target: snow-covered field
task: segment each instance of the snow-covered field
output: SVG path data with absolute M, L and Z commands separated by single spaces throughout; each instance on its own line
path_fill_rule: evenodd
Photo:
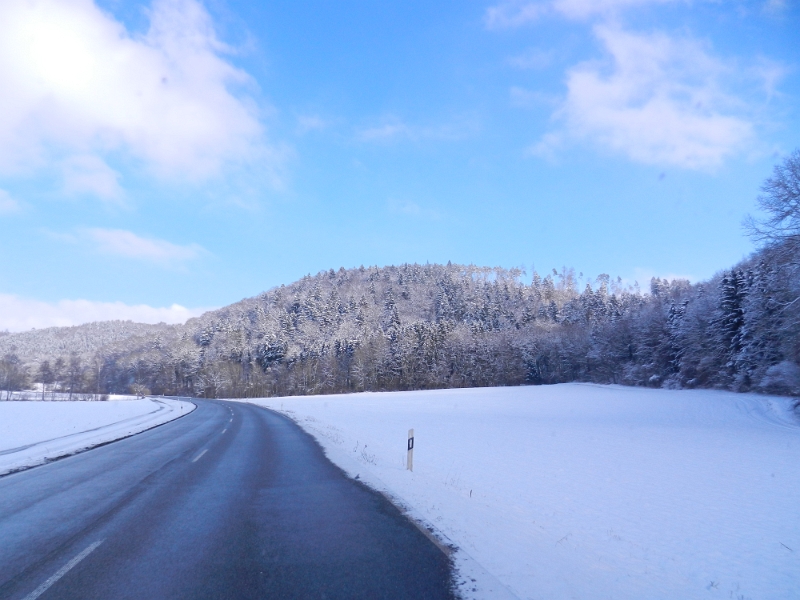
M 167 422 L 194 410 L 194 404 L 170 399 L 135 399 L 120 397 L 103 402 L 62 401 L 56 402 L 0 402 L 0 475 L 33 466 L 101 444 L 131 435 Z
M 454 390 L 265 399 L 257 403 L 286 412 L 319 440 L 334 463 L 392 496 L 418 519 L 433 526 L 460 550 L 455 554 L 467 597 L 498 598 L 509 592 L 520 598 L 567 599 L 800 599 L 800 429 L 788 399 L 710 391 L 675 391 L 578 384 L 551 386 Z M 405 470 L 407 429 L 415 428 L 414 473 Z

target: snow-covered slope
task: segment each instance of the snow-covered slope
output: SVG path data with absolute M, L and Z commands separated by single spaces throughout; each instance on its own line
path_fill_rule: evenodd
M 196 407 L 192 403 L 169 399 L 120 399 L 103 402 L 0 402 L 0 475 L 41 464 L 57 458 L 137 433 L 164 423 L 191 412 Z
M 257 403 L 286 412 L 321 442 L 331 459 L 353 475 L 390 494 L 414 516 L 431 525 L 462 550 L 455 553 L 466 597 L 501 598 L 504 587 L 519 598 L 588 599 L 800 598 L 800 432 L 788 399 L 710 391 L 674 391 L 577 384 L 551 386 L 449 390 L 266 399 Z M 416 440 L 413 474 L 405 469 L 407 429 L 414 427 Z

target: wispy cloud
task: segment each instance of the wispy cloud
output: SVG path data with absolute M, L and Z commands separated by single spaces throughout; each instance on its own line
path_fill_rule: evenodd
M 756 59 L 754 66 L 751 69 L 753 75 L 753 79 L 762 83 L 765 96 L 768 102 L 777 94 L 777 86 L 780 81 L 785 78 L 790 70 L 784 65 L 764 57 L 760 57 Z
M 506 29 L 517 28 L 532 23 L 549 14 L 555 14 L 572 19 L 586 19 L 597 15 L 608 16 L 615 15 L 624 9 L 652 4 L 662 4 L 681 0 L 544 0 L 536 2 L 521 0 L 512 0 L 489 7 L 484 16 L 484 23 L 488 29 Z
M 76 155 L 68 158 L 62 162 L 63 192 L 69 195 L 78 195 L 89 194 L 104 200 L 119 201 L 123 198 L 123 191 L 119 183 L 120 174 L 107 165 L 105 161 L 97 156 L 91 155 Z
M 483 19 L 488 29 L 496 29 L 515 28 L 536 21 L 550 10 L 550 4 L 546 2 L 505 2 L 488 8 Z
M 299 115 L 297 118 L 297 129 L 300 134 L 305 134 L 312 131 L 320 131 L 329 127 L 330 123 L 328 120 L 324 119 L 318 115 Z
M 725 89 L 724 82 L 734 77 L 734 67 L 711 55 L 703 43 L 687 38 L 677 39 L 662 33 L 640 34 L 629 32 L 615 26 L 603 25 L 595 27 L 595 34 L 607 52 L 607 60 L 584 62 L 567 73 L 567 95 L 554 116 L 563 123 L 563 128 L 549 133 L 531 150 L 535 154 L 550 155 L 571 139 L 587 140 L 623 154 L 636 161 L 649 164 L 670 165 L 691 169 L 707 169 L 717 167 L 727 157 L 741 150 L 754 135 L 754 127 L 747 115 L 747 104 Z
M 432 140 L 449 141 L 465 139 L 474 133 L 480 128 L 475 118 L 469 115 L 465 115 L 456 118 L 449 122 L 436 125 L 411 125 L 393 116 L 386 117 L 376 125 L 366 127 L 357 131 L 357 139 L 366 142 L 387 142 L 403 140 L 417 141 L 422 140 Z
M 149 28 L 144 36 L 132 36 L 124 26 L 90 0 L 3 0 L 0 4 L 0 89 L 15 91 L 0 94 L 0 173 L 35 173 L 57 161 L 72 166 L 65 176 L 68 190 L 91 193 L 107 198 L 120 195 L 117 177 L 103 161 L 107 153 L 121 151 L 160 177 L 197 182 L 217 177 L 227 169 L 258 164 L 261 173 L 276 169 L 282 153 L 268 144 L 262 122 L 262 110 L 243 90 L 256 85 L 245 72 L 233 66 L 224 56 L 232 50 L 218 40 L 211 17 L 197 0 L 155 0 L 148 10 Z
M 0 189 L 0 214 L 4 214 L 11 213 L 19 211 L 21 207 L 20 203 L 7 192 L 7 191 Z
M 178 245 L 164 240 L 141 237 L 130 231 L 115 229 L 89 228 L 78 231 L 78 239 L 85 239 L 94 245 L 99 252 L 132 259 L 143 260 L 163 265 L 172 265 L 195 259 L 207 252 L 198 244 Z
M 0 294 L 0 329 L 14 332 L 56 326 L 72 326 L 90 322 L 112 320 L 129 320 L 142 323 L 183 323 L 190 318 L 198 316 L 211 309 L 199 308 L 187 308 L 177 304 L 166 307 L 152 307 L 144 304 L 131 305 L 120 302 L 99 302 L 82 299 L 74 300 L 66 300 L 50 303 L 8 294 Z
M 568 18 L 577 19 L 583 19 L 598 15 L 608 16 L 613 15 L 623 10 L 638 6 L 642 6 L 658 4 L 663 4 L 687 0 L 553 0 L 552 5 L 555 10 Z
M 437 220 L 441 218 L 439 211 L 422 206 L 415 202 L 390 199 L 387 204 L 389 211 L 393 213 L 417 218 L 421 218 L 429 220 Z
M 403 137 L 406 138 L 411 138 L 414 134 L 413 130 L 407 125 L 401 122 L 392 122 L 362 129 L 358 134 L 359 139 L 363 141 L 381 141 L 395 139 Z
M 764 11 L 771 13 L 780 13 L 786 8 L 788 3 L 787 0 L 767 0 L 764 3 Z

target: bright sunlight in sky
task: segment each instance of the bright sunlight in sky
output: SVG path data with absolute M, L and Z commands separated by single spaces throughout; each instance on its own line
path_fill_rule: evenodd
M 800 144 L 800 5 L 786 0 L 568 0 L 454 1 L 38 0 L 3 0 L 0 4 L 0 331 L 115 318 L 175 322 L 324 269 L 430 261 L 526 268 L 528 275 L 570 265 L 590 278 L 605 273 L 645 285 L 653 275 L 701 280 L 733 264 L 754 250 L 740 226 L 774 165 Z

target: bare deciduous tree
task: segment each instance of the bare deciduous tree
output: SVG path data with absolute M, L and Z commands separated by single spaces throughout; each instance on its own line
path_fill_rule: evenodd
M 752 238 L 768 247 L 783 247 L 796 256 L 800 246 L 800 149 L 796 149 L 781 163 L 774 167 L 773 175 L 765 181 L 758 199 L 758 206 L 767 215 L 760 220 L 750 215 L 745 222 L 745 228 Z

